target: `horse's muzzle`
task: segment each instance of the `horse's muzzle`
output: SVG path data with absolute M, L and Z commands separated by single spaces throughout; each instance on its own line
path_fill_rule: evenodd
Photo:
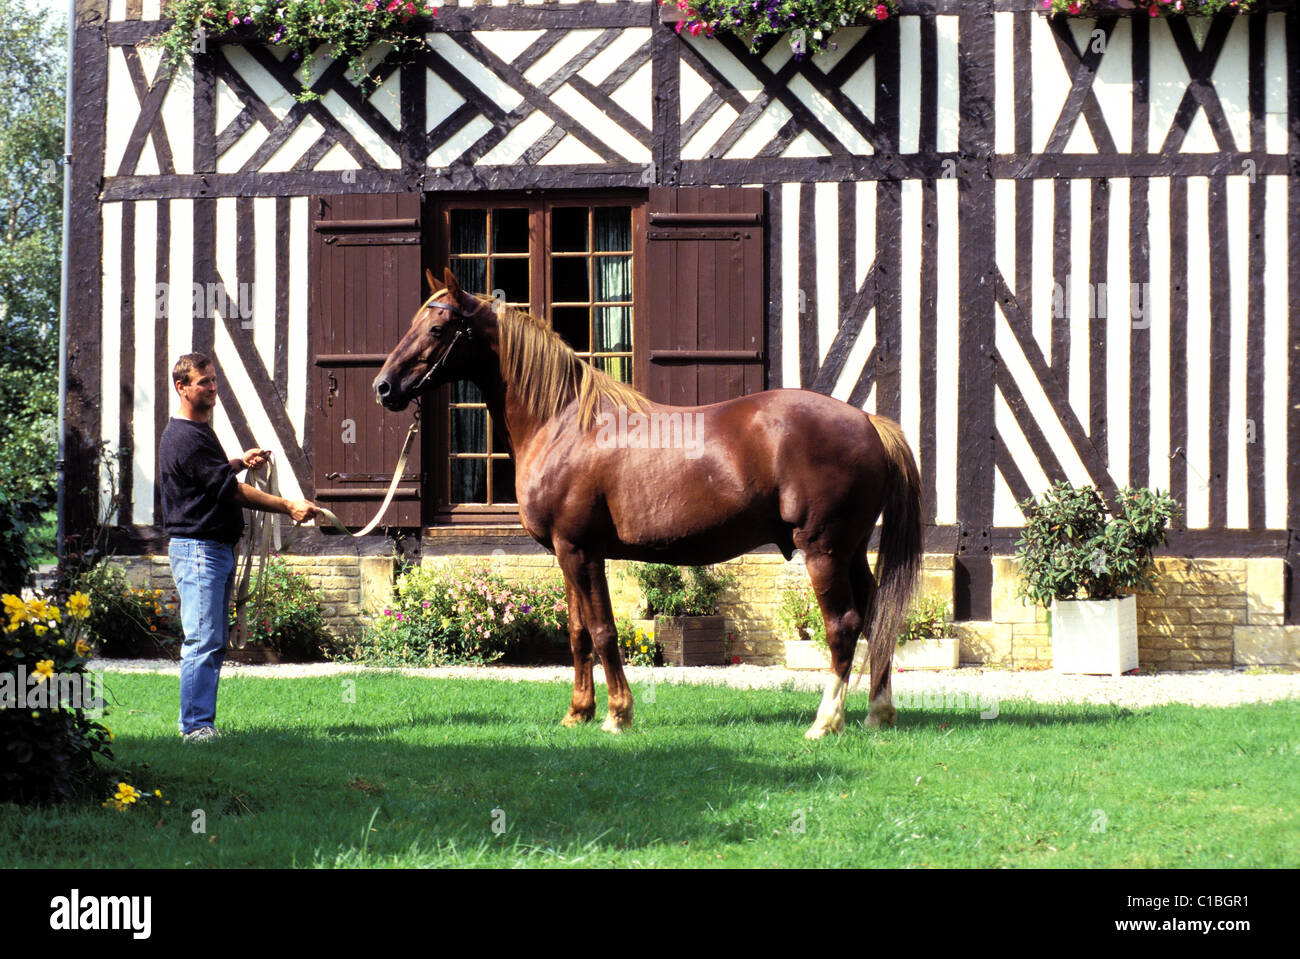
M 376 401 L 386 409 L 395 412 L 399 412 L 405 409 L 409 404 L 409 398 L 402 395 L 400 387 L 395 389 L 393 384 L 382 374 L 372 383 L 376 396 Z

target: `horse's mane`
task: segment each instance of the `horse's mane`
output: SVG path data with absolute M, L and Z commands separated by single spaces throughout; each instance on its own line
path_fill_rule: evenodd
M 530 415 L 544 423 L 560 413 L 576 396 L 578 403 L 578 424 L 581 431 L 590 430 L 602 405 L 625 406 L 629 411 L 646 412 L 649 400 L 628 384 L 620 382 L 576 355 L 557 333 L 541 320 L 521 310 L 507 306 L 499 314 L 499 356 L 502 375 L 518 392 Z

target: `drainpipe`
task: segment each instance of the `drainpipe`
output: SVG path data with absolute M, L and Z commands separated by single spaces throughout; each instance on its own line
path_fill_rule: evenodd
M 67 310 L 70 267 L 69 249 L 73 118 L 73 71 L 76 23 L 76 0 L 68 0 L 67 47 L 67 78 L 65 96 L 65 130 L 64 183 L 62 232 L 62 263 L 59 326 L 59 383 L 57 423 L 57 458 L 55 463 L 57 482 L 57 557 L 61 563 L 64 556 L 66 490 L 65 460 L 66 452 L 65 434 L 67 374 Z

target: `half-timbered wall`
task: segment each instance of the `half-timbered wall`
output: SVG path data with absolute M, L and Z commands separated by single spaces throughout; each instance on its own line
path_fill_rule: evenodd
M 991 554 L 1009 552 L 1021 517 L 1015 503 L 1060 477 L 1110 490 L 1126 484 L 1170 487 L 1187 508 L 1180 548 L 1192 554 L 1300 558 L 1300 268 L 1299 13 L 1271 1 L 1252 17 L 1048 21 L 1026 0 L 916 0 L 901 19 L 839 31 L 833 52 L 797 62 L 784 42 L 752 55 L 735 38 L 688 38 L 661 24 L 652 2 L 446 5 L 418 63 L 372 56 L 378 90 L 364 95 L 343 77 L 344 64 L 315 61 L 310 82 L 322 99 L 300 104 L 301 67 L 261 44 L 211 44 L 192 70 L 175 75 L 146 44 L 159 30 L 156 0 L 78 3 L 74 204 L 70 433 L 83 447 L 99 439 L 130 450 L 122 524 L 144 535 L 159 519 L 152 450 L 169 413 L 169 362 L 190 347 L 215 352 L 227 390 L 216 430 L 230 448 L 267 444 L 279 452 L 285 491 L 310 495 L 309 196 L 327 194 L 759 184 L 766 192 L 767 385 L 812 388 L 900 419 L 921 461 L 931 549 L 958 554 L 958 577 L 977 585 L 964 616 L 986 614 Z

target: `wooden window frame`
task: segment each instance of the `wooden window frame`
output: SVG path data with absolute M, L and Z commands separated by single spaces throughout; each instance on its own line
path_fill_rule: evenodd
M 557 206 L 630 206 L 632 211 L 633 307 L 633 387 L 644 391 L 649 378 L 648 295 L 646 233 L 649 204 L 647 190 L 615 189 L 607 190 L 562 190 L 427 194 L 424 245 L 427 255 L 426 264 L 439 278 L 449 262 L 450 212 L 455 209 L 513 208 L 526 207 L 529 211 L 529 312 L 550 319 L 552 299 L 546 253 L 552 248 L 550 211 Z M 429 524 L 434 527 L 473 524 L 517 522 L 518 504 L 448 504 L 450 440 L 448 426 L 450 386 L 442 386 L 435 393 L 424 422 L 430 439 L 424 449 L 424 472 L 429 478 Z

